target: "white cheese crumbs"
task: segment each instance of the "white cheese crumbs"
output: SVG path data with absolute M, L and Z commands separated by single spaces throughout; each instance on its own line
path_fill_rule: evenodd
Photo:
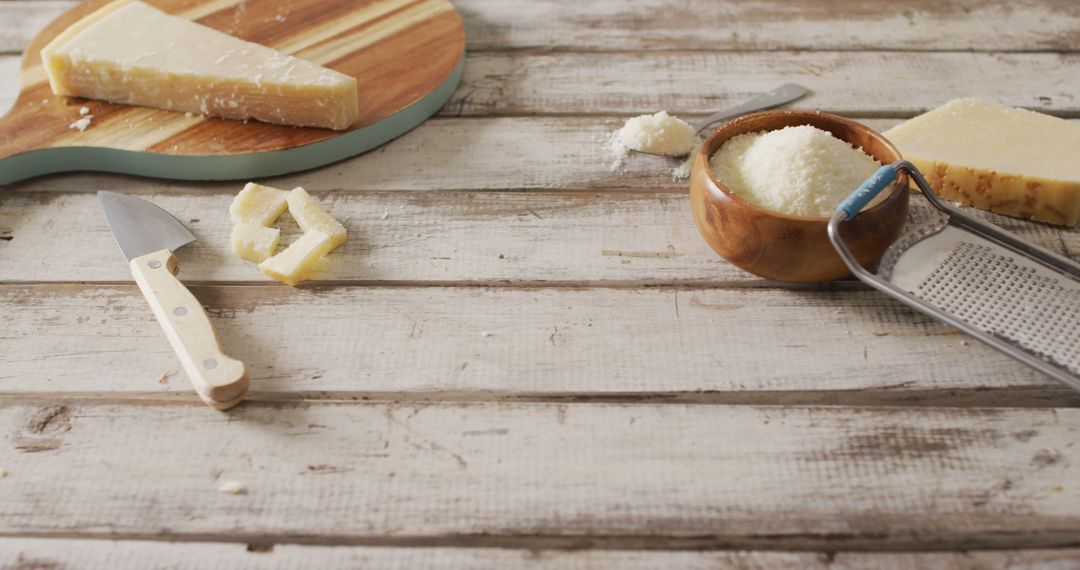
M 0 478 L 3 478 L 7 477 L 8 473 L 6 470 L 2 469 L 0 469 Z
M 745 133 L 731 138 L 710 158 L 710 165 L 716 177 L 732 191 L 753 204 L 763 208 L 791 215 L 824 217 L 832 214 L 836 207 L 881 166 L 875 159 L 826 132 L 811 126 L 803 125 L 766 132 Z
M 69 129 L 76 130 L 83 132 L 90 126 L 93 115 L 87 115 L 73 122 L 69 125 Z
M 697 137 L 694 145 L 686 158 L 676 167 L 672 169 L 671 174 L 674 181 L 688 180 L 691 174 L 694 160 L 704 142 L 703 138 Z
M 236 495 L 246 494 L 247 492 L 246 486 L 242 483 L 237 481 L 222 481 L 218 487 L 218 492 Z
M 84 106 L 79 109 L 79 114 L 84 116 L 89 114 L 90 113 L 90 109 L 88 107 Z
M 486 338 L 492 336 L 492 335 L 493 334 L 488 331 L 482 331 L 480 334 L 481 336 Z
M 612 161 L 609 166 L 609 170 L 614 172 L 622 168 L 629 154 L 629 149 L 620 142 L 618 136 L 619 131 L 615 131 L 607 141 L 607 146 L 612 157 Z
M 384 210 L 384 211 L 380 217 L 381 220 L 384 220 L 388 219 L 389 215 L 389 210 Z
M 629 149 L 644 153 L 671 156 L 683 156 L 690 152 L 697 138 L 693 127 L 685 121 L 670 115 L 665 110 L 652 115 L 643 115 L 630 118 L 618 132 L 617 137 L 619 143 Z

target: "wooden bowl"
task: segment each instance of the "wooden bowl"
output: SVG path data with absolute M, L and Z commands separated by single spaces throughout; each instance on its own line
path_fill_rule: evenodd
M 749 132 L 776 130 L 787 126 L 810 125 L 826 131 L 864 151 L 883 164 L 889 164 L 902 158 L 896 148 L 877 132 L 857 122 L 834 115 L 809 111 L 775 110 L 748 115 L 725 123 L 709 136 L 694 159 L 690 185 L 691 208 L 698 230 L 710 246 L 724 258 L 744 270 L 772 280 L 803 283 L 821 282 L 850 277 L 851 273 L 836 252 L 827 236 L 828 217 L 794 216 L 764 209 L 748 202 L 720 183 L 709 165 L 709 159 L 730 137 Z M 888 247 L 898 236 L 906 220 L 909 196 L 907 176 L 902 174 L 884 199 L 874 206 L 861 212 L 854 220 L 840 224 L 841 235 L 860 263 L 869 268 L 875 265 Z

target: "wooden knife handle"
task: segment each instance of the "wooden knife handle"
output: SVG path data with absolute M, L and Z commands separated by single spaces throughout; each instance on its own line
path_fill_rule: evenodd
M 176 259 L 168 249 L 131 259 L 130 267 L 135 280 L 147 301 L 199 396 L 209 405 L 222 410 L 233 407 L 242 401 L 248 389 L 248 374 L 244 363 L 226 356 L 222 351 L 209 319 L 199 302 L 176 277 L 178 266 Z

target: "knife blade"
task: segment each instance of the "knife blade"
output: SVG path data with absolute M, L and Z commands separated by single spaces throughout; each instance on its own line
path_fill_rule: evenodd
M 176 277 L 180 266 L 172 252 L 196 240 L 195 236 L 180 222 L 165 210 L 149 202 L 133 196 L 103 191 L 98 196 L 107 223 L 129 265 L 134 279 L 147 301 L 199 396 L 209 405 L 224 410 L 239 404 L 245 396 L 248 388 L 248 374 L 244 362 L 228 357 L 223 353 L 210 321 L 200 303 Z
M 196 237 L 180 222 L 168 212 L 154 204 L 133 196 L 100 190 L 97 195 L 107 222 L 121 250 L 128 261 L 140 256 L 164 249 L 175 251 L 181 247 L 195 241 Z

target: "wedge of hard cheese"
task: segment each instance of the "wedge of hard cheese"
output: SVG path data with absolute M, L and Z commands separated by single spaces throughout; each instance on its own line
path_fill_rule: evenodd
M 235 119 L 253 119 L 276 124 L 346 129 L 358 118 L 357 84 L 355 78 L 168 14 L 137 0 L 118 0 L 107 5 L 70 26 L 41 51 L 53 93 Z
M 937 193 L 950 200 L 1003 214 L 1063 225 L 1075 225 L 1080 219 L 1080 125 L 1052 116 L 972 99 L 958 99 L 908 121 L 884 133 L 905 158 L 917 166 Z

